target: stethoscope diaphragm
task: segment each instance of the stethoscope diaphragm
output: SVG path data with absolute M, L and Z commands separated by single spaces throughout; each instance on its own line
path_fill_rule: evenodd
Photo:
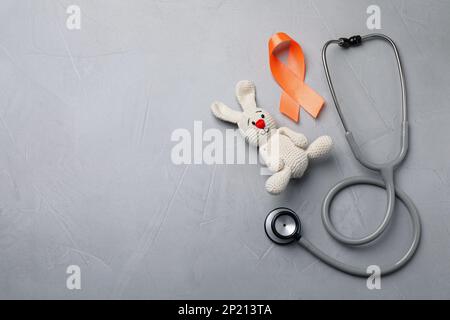
M 265 220 L 265 230 L 268 237 L 274 242 L 278 244 L 288 244 L 301 238 L 301 225 L 300 220 L 296 213 L 290 209 L 286 208 L 277 208 L 269 212 Z

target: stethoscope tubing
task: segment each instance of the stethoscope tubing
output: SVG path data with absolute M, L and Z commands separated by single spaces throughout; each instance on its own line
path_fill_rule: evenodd
M 391 47 L 395 56 L 397 64 L 397 69 L 400 81 L 401 91 L 401 133 L 400 150 L 397 156 L 389 162 L 384 164 L 377 164 L 364 157 L 355 141 L 352 133 L 346 120 L 341 107 L 339 103 L 331 77 L 327 59 L 327 48 L 332 44 L 340 45 L 341 40 L 330 40 L 325 43 L 322 49 L 322 61 L 329 89 L 335 106 L 344 129 L 346 138 L 355 157 L 363 166 L 373 170 L 381 170 L 390 167 L 394 168 L 402 162 L 406 155 L 408 150 L 409 135 L 408 134 L 408 117 L 407 106 L 406 87 L 403 72 L 403 68 L 398 50 L 393 40 L 384 34 L 375 33 L 361 36 L 362 43 L 369 40 L 380 39 L 386 41 Z

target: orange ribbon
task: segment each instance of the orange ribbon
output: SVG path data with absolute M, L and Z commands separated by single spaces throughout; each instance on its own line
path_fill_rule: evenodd
M 298 123 L 300 106 L 304 108 L 310 115 L 316 118 L 323 107 L 324 99 L 312 89 L 304 83 L 305 73 L 305 64 L 303 51 L 298 43 L 286 34 L 281 32 L 272 35 L 269 41 L 269 54 L 271 71 L 274 78 L 283 91 L 280 100 L 280 112 L 284 114 Z M 289 47 L 289 51 L 287 61 L 287 65 L 277 58 L 276 53 L 287 46 Z

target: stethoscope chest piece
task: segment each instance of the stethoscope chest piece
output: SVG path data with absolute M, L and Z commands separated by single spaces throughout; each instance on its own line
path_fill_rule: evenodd
M 301 225 L 300 220 L 296 213 L 290 209 L 286 208 L 276 208 L 270 212 L 267 216 L 265 220 L 265 231 L 268 237 L 274 242 L 281 245 L 288 244 L 301 238 Z

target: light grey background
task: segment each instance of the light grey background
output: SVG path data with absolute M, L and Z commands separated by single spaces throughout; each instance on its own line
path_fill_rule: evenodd
M 0 298 L 255 298 L 363 298 L 450 298 L 450 125 L 449 91 L 450 81 L 450 3 L 446 1 L 293 1 L 67 1 L 1 0 L 0 13 Z M 397 174 L 397 183 L 416 203 L 423 221 L 423 239 L 417 255 L 403 271 L 382 280 L 382 290 L 367 290 L 365 281 L 336 272 L 296 246 L 276 248 L 265 236 L 262 225 L 267 212 L 280 205 L 287 206 L 300 213 L 307 237 L 325 251 L 345 261 L 362 265 L 392 262 L 409 246 L 411 224 L 401 204 L 387 234 L 371 248 L 350 249 L 337 245 L 323 229 L 320 216 L 321 200 L 330 187 L 344 177 L 368 173 L 352 157 L 327 88 L 320 58 L 321 45 L 330 38 L 368 33 L 366 8 L 372 3 L 381 6 L 382 31 L 397 41 L 406 73 L 411 129 L 410 154 Z M 221 100 L 235 108 L 234 85 L 241 78 L 255 81 L 259 103 L 272 111 L 279 123 L 305 133 L 310 138 L 329 133 L 336 143 L 330 159 L 313 165 L 305 177 L 292 183 L 284 194 L 273 197 L 264 191 L 265 178 L 256 165 L 173 165 L 169 154 L 175 144 L 169 137 L 176 128 L 193 129 L 194 119 L 203 121 L 203 128 L 233 128 L 212 117 L 208 106 L 214 100 Z M 330 50 L 330 63 L 342 104 L 362 148 L 376 160 L 388 159 L 397 151 L 400 93 L 393 54 L 383 42 L 374 42 L 352 51 Z M 327 104 L 316 121 L 303 112 L 300 124 L 293 123 L 277 111 L 280 92 L 268 69 L 267 40 L 276 31 L 286 32 L 301 43 L 307 59 L 307 83 L 325 97 Z M 353 236 L 369 233 L 381 221 L 385 202 L 383 191 L 361 186 L 339 196 L 332 208 L 338 229 Z M 82 30 L 66 29 L 66 8 L 71 4 L 82 7 Z M 66 289 L 67 265 L 80 265 L 82 273 L 82 291 Z

